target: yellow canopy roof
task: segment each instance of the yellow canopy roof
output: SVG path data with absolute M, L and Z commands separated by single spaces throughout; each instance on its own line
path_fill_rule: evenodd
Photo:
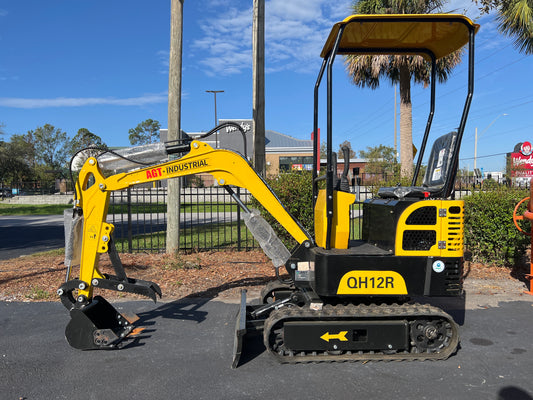
M 321 57 L 326 57 L 333 47 L 340 27 L 346 26 L 339 47 L 339 54 L 365 53 L 365 48 L 370 53 L 377 50 L 385 49 L 384 54 L 404 53 L 425 55 L 424 50 L 430 50 L 437 59 L 447 55 L 467 44 L 469 39 L 469 27 L 474 28 L 476 33 L 480 26 L 473 23 L 468 17 L 458 14 L 377 14 L 367 15 L 359 14 L 353 15 L 334 25 L 321 53 Z

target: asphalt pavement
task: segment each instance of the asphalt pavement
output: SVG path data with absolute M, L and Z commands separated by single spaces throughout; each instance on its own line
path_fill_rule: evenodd
M 64 247 L 64 238 L 63 215 L 17 215 L 15 216 L 0 216 L 0 260 L 5 260 L 35 253 Z
M 279 364 L 266 353 L 259 337 L 245 341 L 244 362 L 236 369 L 231 369 L 234 323 L 238 305 L 206 299 L 188 299 L 154 305 L 146 301 L 132 301 L 114 304 L 119 311 L 128 310 L 136 312 L 140 317 L 139 325 L 147 327 L 138 340 L 119 350 L 78 351 L 69 347 L 64 338 L 64 328 L 70 319 L 67 311 L 60 303 L 0 303 L 0 399 L 206 399 L 420 399 L 469 399 L 533 400 L 533 348 L 529 334 L 532 330 L 533 305 L 531 296 L 512 293 L 505 297 L 493 296 L 489 301 L 483 296 L 467 297 L 465 312 L 448 305 L 447 309 L 460 323 L 461 344 L 458 353 L 445 361 L 427 362 L 375 362 L 361 363 Z
M 0 260 L 5 260 L 22 256 L 65 247 L 64 236 L 63 215 L 17 215 L 13 216 L 0 216 Z M 152 233 L 166 229 L 165 214 L 158 214 L 136 214 L 132 215 L 131 227 L 133 236 L 146 233 L 147 225 Z M 225 213 L 204 215 L 196 213 L 189 213 L 182 216 L 181 226 L 190 227 L 214 222 L 229 221 L 237 221 L 237 212 L 227 212 Z M 121 215 L 109 215 L 107 222 L 115 224 L 115 237 L 127 237 L 128 221 Z

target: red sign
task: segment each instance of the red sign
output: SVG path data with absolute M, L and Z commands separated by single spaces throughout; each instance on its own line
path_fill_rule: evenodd
M 519 152 L 511 153 L 512 171 L 512 177 L 533 177 L 533 151 L 531 143 L 527 141 L 519 144 L 520 146 Z M 515 146 L 515 150 L 519 147 L 517 146 L 519 145 Z
M 533 177 L 533 154 L 529 155 L 530 156 L 525 156 L 521 153 L 511 153 L 512 169 L 512 177 Z
M 317 131 L 317 137 L 318 149 L 317 164 L 316 168 L 318 173 L 320 172 L 320 157 L 321 159 L 320 149 L 321 145 L 320 140 L 320 128 L 318 128 Z M 311 132 L 311 140 L 314 140 L 314 132 L 315 131 Z

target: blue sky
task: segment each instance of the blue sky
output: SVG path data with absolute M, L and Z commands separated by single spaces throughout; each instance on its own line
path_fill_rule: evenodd
M 167 105 L 170 1 L 110 0 L 0 0 L 0 120 L 7 135 L 25 133 L 47 123 L 66 131 L 72 138 L 80 128 L 87 128 L 112 146 L 128 146 L 128 130 L 148 118 L 159 120 L 163 128 L 167 126 Z M 214 126 L 214 96 L 205 90 L 224 90 L 217 98 L 218 119 L 252 118 L 251 0 L 186 0 L 184 6 L 184 32 L 182 106 L 182 129 L 189 132 L 207 131 Z M 533 59 L 515 51 L 511 40 L 498 34 L 493 16 L 479 16 L 473 2 L 456 0 L 444 10 L 465 10 L 482 25 L 477 37 L 475 93 L 461 151 L 461 167 L 473 168 L 475 127 L 479 132 L 477 165 L 487 171 L 502 170 L 505 164 L 503 153 L 511 151 L 516 143 L 533 139 L 533 82 L 531 74 Z M 312 127 L 313 88 L 321 62 L 319 53 L 333 23 L 349 15 L 350 0 L 266 0 L 266 128 L 299 138 L 309 138 Z M 394 146 L 394 88 L 385 81 L 378 90 L 359 89 L 349 84 L 341 59 L 337 58 L 335 68 L 334 135 L 336 144 L 348 139 L 356 151 L 381 144 Z M 466 92 L 466 64 L 461 64 L 447 83 L 437 88 L 437 109 L 433 125 L 435 134 L 444 134 L 457 127 Z M 429 90 L 413 85 L 413 134 L 415 146 L 421 141 L 429 106 Z M 325 133 L 325 116 L 321 115 L 320 126 Z

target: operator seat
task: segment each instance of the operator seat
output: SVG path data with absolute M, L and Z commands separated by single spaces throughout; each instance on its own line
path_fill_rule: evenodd
M 451 167 L 451 162 L 456 146 L 458 133 L 454 131 L 437 138 L 434 143 L 430 154 L 427 169 L 424 177 L 422 186 L 406 186 L 384 187 L 379 189 L 378 196 L 387 199 L 401 199 L 406 197 L 415 198 L 426 198 L 439 197 L 447 181 L 452 175 Z

